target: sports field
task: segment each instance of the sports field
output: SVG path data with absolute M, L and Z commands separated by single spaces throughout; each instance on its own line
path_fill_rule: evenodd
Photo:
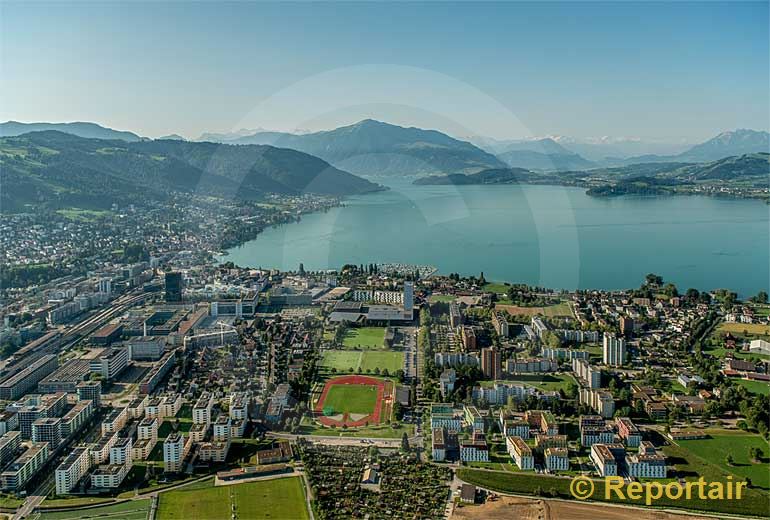
M 343 341 L 344 348 L 365 350 L 372 349 L 385 349 L 384 339 L 386 329 L 383 327 L 363 327 L 361 328 L 351 328 L 346 331 Z
M 326 381 L 313 406 L 317 421 L 325 426 L 340 426 L 355 427 L 379 424 L 384 417 L 387 421 L 392 412 L 392 404 L 393 382 L 363 375 L 346 375 L 332 378 Z
M 361 370 L 365 372 L 369 369 L 372 373 L 377 367 L 381 371 L 386 369 L 392 374 L 397 370 L 403 368 L 404 358 L 404 352 L 384 351 L 359 351 L 337 350 L 328 350 L 323 353 L 321 362 L 321 366 L 327 369 L 335 368 L 337 372 L 349 372 L 351 368 L 355 371 Z
M 160 493 L 157 515 L 158 520 L 219 519 L 235 518 L 260 520 L 265 519 L 305 519 L 309 518 L 305 500 L 303 483 L 299 477 L 288 477 L 217 487 L 211 485 L 204 488 L 184 489 Z
M 327 394 L 324 404 L 324 411 L 328 407 L 336 413 L 347 413 L 364 414 L 368 415 L 373 413 L 377 400 L 377 388 L 373 386 L 360 384 L 349 384 L 344 385 L 337 385 L 331 386 Z

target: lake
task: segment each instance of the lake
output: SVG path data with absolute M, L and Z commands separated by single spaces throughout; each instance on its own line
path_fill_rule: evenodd
M 571 289 L 620 289 L 638 287 L 647 273 L 653 272 L 677 284 L 681 292 L 692 286 L 701 290 L 727 287 L 746 297 L 770 286 L 770 207 L 763 202 L 692 196 L 594 198 L 586 195 L 584 189 L 555 186 L 504 185 L 492 186 L 419 186 L 394 182 L 388 191 L 347 199 L 344 206 L 322 213 L 305 215 L 300 222 L 271 228 L 244 245 L 231 249 L 221 260 L 244 266 L 296 270 L 301 261 L 307 270 L 337 269 L 346 263 L 360 264 L 391 262 L 434 265 L 442 273 L 479 274 L 482 270 L 487 280 L 518 282 L 547 287 Z

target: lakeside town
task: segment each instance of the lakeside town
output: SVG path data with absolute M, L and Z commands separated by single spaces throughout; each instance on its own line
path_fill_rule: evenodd
M 75 518 L 84 512 L 134 518 L 248 518 L 262 496 L 277 518 L 453 517 L 482 518 L 513 495 L 531 497 L 515 507 L 532 508 L 557 499 L 570 499 L 569 483 L 575 477 L 621 476 L 627 487 L 637 483 L 736 480 L 743 484 L 743 501 L 662 500 L 656 506 L 737 516 L 766 516 L 770 495 L 768 438 L 770 374 L 770 306 L 764 291 L 743 301 L 727 289 L 710 292 L 678 287 L 651 273 L 635 289 L 624 291 L 560 291 L 455 274 L 439 274 L 433 267 L 402 264 L 346 265 L 322 272 L 243 268 L 213 259 L 221 243 L 191 231 L 170 242 L 160 233 L 150 242 L 129 233 L 157 217 L 128 209 L 119 213 L 126 233 L 118 233 L 79 216 L 25 242 L 9 239 L 13 257 L 34 264 L 48 257 L 67 271 L 16 279 L 16 287 L 4 285 L 0 413 L 0 510 L 14 518 Z M 271 224 L 329 205 L 331 200 L 302 197 L 269 208 Z M 585 502 L 583 514 L 603 514 L 601 502 Z M 27 226 L 29 215 L 4 220 L 4 227 Z M 71 258 L 88 258 L 75 269 Z

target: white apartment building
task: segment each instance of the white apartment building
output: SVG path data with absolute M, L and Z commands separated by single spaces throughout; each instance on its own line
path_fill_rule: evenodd
M 626 342 L 624 338 L 619 338 L 612 334 L 605 332 L 603 336 L 603 362 L 608 365 L 613 366 L 619 366 L 625 363 L 626 355 Z
M 163 446 L 164 464 L 164 471 L 173 473 L 182 471 L 184 460 L 187 455 L 190 444 L 182 434 L 176 432 L 169 435 L 164 442 Z
M 194 424 L 204 424 L 207 426 L 212 422 L 211 412 L 214 404 L 214 398 L 212 394 L 208 392 L 204 392 L 198 399 L 192 409 L 192 418 Z
M 55 483 L 57 495 L 67 495 L 83 477 L 90 471 L 91 459 L 89 451 L 87 447 L 80 446 L 73 449 L 55 471 Z
M 506 446 L 509 454 L 520 469 L 525 470 L 534 470 L 534 459 L 531 448 L 527 445 L 521 437 L 515 436 L 508 436 L 506 439 Z
M 545 465 L 548 470 L 553 471 L 568 471 L 570 466 L 568 453 L 568 449 L 563 447 L 550 447 L 545 449 L 544 454 Z

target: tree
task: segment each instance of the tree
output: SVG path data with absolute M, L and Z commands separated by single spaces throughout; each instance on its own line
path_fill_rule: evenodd
M 751 299 L 753 302 L 763 304 L 767 304 L 768 302 L 768 293 L 765 291 L 760 291 L 756 296 Z
M 409 443 L 408 436 L 406 432 L 403 432 L 401 440 L 401 450 L 405 453 L 409 451 Z
M 726 464 L 729 466 L 733 466 L 734 462 L 734 460 L 731 454 L 728 454 L 725 459 Z
M 651 274 L 646 275 L 645 279 L 646 285 L 655 286 L 660 286 L 663 282 L 663 278 L 660 276 L 653 273 L 649 273 Z

